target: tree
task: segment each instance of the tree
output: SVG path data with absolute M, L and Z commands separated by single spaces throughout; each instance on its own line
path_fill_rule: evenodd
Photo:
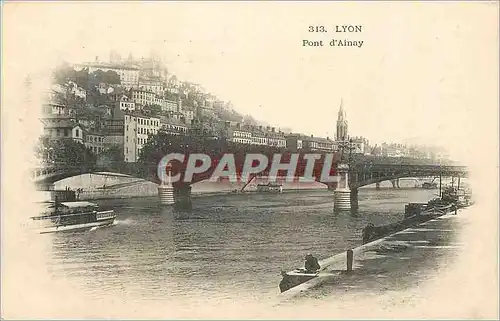
M 98 165 L 108 165 L 112 163 L 116 163 L 123 162 L 124 160 L 124 155 L 123 146 L 114 146 L 105 150 L 101 153 L 98 156 L 98 157 L 97 161 Z
M 215 139 L 208 137 L 189 135 L 172 135 L 161 129 L 156 135 L 151 136 L 141 150 L 139 157 L 139 162 L 146 164 L 156 164 L 160 161 L 162 157 L 170 153 L 180 153 L 186 155 L 192 153 L 203 153 L 209 155 L 219 155 L 227 150 L 227 145 L 225 140 Z
M 39 159 L 48 164 L 62 164 L 70 166 L 83 166 L 81 165 L 92 167 L 96 164 L 96 155 L 82 143 L 74 141 L 70 139 L 53 140 L 46 138 L 40 138 L 39 142 L 36 148 L 36 153 Z
M 103 74 L 102 82 L 109 84 L 116 85 L 120 85 L 121 83 L 120 77 L 115 71 L 109 70 Z
M 66 81 L 75 78 L 75 72 L 73 68 L 72 68 L 67 64 L 62 64 L 55 69 L 52 76 L 54 83 L 62 85 L 66 83 Z

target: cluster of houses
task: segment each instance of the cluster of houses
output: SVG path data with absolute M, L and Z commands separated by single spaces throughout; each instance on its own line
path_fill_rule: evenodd
M 89 73 L 99 70 L 104 72 L 113 71 L 120 77 L 120 86 L 103 83 L 96 86 L 95 91 L 100 95 L 105 95 L 111 103 L 92 107 L 95 113 L 90 115 L 80 108 L 61 104 L 57 98 L 63 96 L 77 98 L 85 102 L 88 95 L 87 91 L 71 81 L 53 86 L 48 94 L 48 103 L 44 105 L 42 121 L 44 128 L 44 136 L 53 139 L 72 139 L 83 144 L 97 154 L 114 147 L 120 148 L 123 152 L 123 159 L 127 162 L 136 162 L 142 149 L 150 137 L 163 130 L 173 135 L 191 135 L 194 131 L 204 127 L 203 132 L 216 136 L 221 136 L 233 143 L 279 147 L 294 150 L 306 149 L 326 152 L 335 151 L 347 146 L 352 153 L 377 154 L 388 156 L 400 156 L 402 148 L 395 148 L 391 145 L 371 147 L 367 139 L 360 137 L 348 137 L 347 132 L 347 119 L 341 105 L 337 122 L 337 133 L 334 139 L 294 133 L 286 133 L 271 126 L 259 126 L 217 118 L 214 111 L 218 108 L 227 108 L 228 104 L 221 101 L 215 96 L 206 92 L 200 85 L 187 82 L 180 82 L 174 74 L 170 76 L 162 64 L 154 59 L 143 60 L 136 64 L 129 58 L 128 62 L 113 61 L 109 63 L 98 62 L 74 65 L 75 70 L 87 69 Z M 200 125 L 200 119 L 210 119 L 209 124 Z M 392 155 L 387 155 L 388 150 Z

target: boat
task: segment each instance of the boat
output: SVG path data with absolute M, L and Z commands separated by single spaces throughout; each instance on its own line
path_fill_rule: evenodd
M 472 197 L 472 193 L 470 189 L 465 189 L 449 186 L 444 189 L 441 197 L 443 201 L 453 202 L 460 208 L 467 207 L 473 205 Z
M 288 272 L 282 271 L 281 273 L 282 279 L 279 284 L 280 292 L 282 293 L 290 289 L 308 281 L 315 278 L 319 276 L 319 271 L 312 273 L 306 271 L 302 267 L 293 271 Z
M 422 188 L 425 189 L 437 189 L 438 187 L 436 183 L 433 183 L 425 182 L 422 184 Z
M 273 183 L 269 183 L 265 184 L 258 184 L 257 187 L 257 192 L 275 192 L 280 193 L 283 191 L 283 187 L 281 184 Z
M 67 231 L 84 230 L 96 227 L 108 226 L 114 223 L 116 216 L 113 210 L 109 210 L 99 211 L 99 207 L 97 204 L 85 201 L 79 201 L 61 202 L 57 201 L 42 203 L 45 207 L 40 216 L 31 217 L 34 224 L 33 228 L 41 234 Z

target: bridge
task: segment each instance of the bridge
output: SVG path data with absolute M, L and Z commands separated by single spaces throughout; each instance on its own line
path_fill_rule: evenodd
M 468 170 L 466 166 L 440 165 L 425 165 L 391 164 L 376 164 L 372 165 L 368 164 L 357 164 L 350 167 L 349 174 L 349 188 L 354 189 L 364 186 L 391 180 L 410 177 L 434 177 L 438 176 L 449 177 L 468 177 Z
M 419 160 L 413 160 L 413 165 L 409 159 L 404 164 L 393 159 L 383 158 L 363 157 L 351 162 L 348 172 L 348 183 L 350 190 L 351 203 L 356 207 L 358 190 L 362 186 L 409 177 L 467 177 L 469 170 L 464 166 L 433 164 L 426 164 Z M 69 166 L 62 164 L 54 164 L 32 170 L 32 181 L 42 190 L 49 190 L 54 183 L 65 178 L 91 173 L 105 172 L 110 173 L 118 173 L 115 175 L 126 175 L 160 184 L 161 180 L 157 177 L 157 164 L 127 163 L 120 162 L 94 166 Z M 185 174 L 187 161 L 183 162 L 172 162 L 173 174 L 181 174 L 181 180 L 174 183 L 175 201 L 181 203 L 190 202 L 190 185 L 210 178 L 218 164 L 218 160 L 216 159 L 205 172 L 195 174 L 191 182 L 187 183 L 182 181 Z M 317 181 L 326 184 L 329 189 L 336 189 L 337 183 L 321 182 L 321 171 L 326 158 L 324 154 L 321 159 L 317 160 L 313 169 L 313 175 Z M 305 167 L 304 154 L 300 154 L 296 172 L 296 176 L 304 175 Z M 329 175 L 335 175 L 336 167 L 340 159 L 337 154 L 334 158 L 332 167 Z M 235 157 L 237 171 L 241 174 L 243 159 Z M 271 161 L 261 173 L 269 176 Z M 278 171 L 278 176 L 286 175 L 286 171 Z M 287 156 L 282 156 L 282 163 L 287 163 Z
M 463 178 L 468 177 L 468 169 L 466 166 L 448 165 L 428 165 L 396 164 L 371 164 L 362 163 L 353 165 L 349 169 L 349 176 L 350 200 L 353 207 L 356 208 L 358 203 L 358 188 L 373 184 L 377 184 L 383 181 L 394 181 L 403 178 L 417 177 L 421 178 L 428 177 L 442 177 Z

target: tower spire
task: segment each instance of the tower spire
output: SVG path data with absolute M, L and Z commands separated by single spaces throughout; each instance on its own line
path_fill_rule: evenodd
M 342 121 L 346 119 L 346 114 L 343 107 L 343 98 L 341 98 L 340 107 L 338 113 L 338 121 Z
M 343 107 L 343 98 L 341 98 L 340 107 L 338 113 L 337 125 L 336 140 L 341 141 L 343 141 L 347 139 L 347 126 L 348 128 L 346 114 Z

